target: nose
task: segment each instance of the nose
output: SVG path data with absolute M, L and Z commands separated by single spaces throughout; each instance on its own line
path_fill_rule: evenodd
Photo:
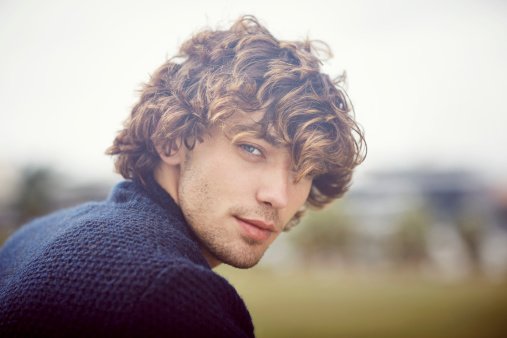
M 261 180 L 258 188 L 256 197 L 259 203 L 265 204 L 277 209 L 282 209 L 288 205 L 289 193 L 288 191 L 290 184 L 289 180 L 291 179 L 288 170 L 284 169 L 280 169 L 278 170 L 270 170 L 269 173 L 265 174 Z

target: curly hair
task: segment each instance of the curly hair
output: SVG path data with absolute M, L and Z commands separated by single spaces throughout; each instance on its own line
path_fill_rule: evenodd
M 130 116 L 106 153 L 116 155 L 115 168 L 124 178 L 145 180 L 147 176 L 152 174 L 160 159 L 156 147 L 169 154 L 182 144 L 191 150 L 197 142 L 202 142 L 202 136 L 211 126 L 224 125 L 233 114 L 247 114 L 261 110 L 264 114 L 255 131 L 257 135 L 289 148 L 298 180 L 309 174 L 313 179 L 312 187 L 306 205 L 319 208 L 344 194 L 349 187 L 354 168 L 364 160 L 366 148 L 363 132 L 354 119 L 352 106 L 342 86 L 343 76 L 333 80 L 320 70 L 322 62 L 318 55 L 332 55 L 326 43 L 315 41 L 288 41 L 278 40 L 252 16 L 242 16 L 227 30 L 206 30 L 198 33 L 182 45 L 179 54 L 165 62 L 142 88 L 140 101 L 134 106 Z M 246 130 L 232 130 L 233 134 L 253 132 Z

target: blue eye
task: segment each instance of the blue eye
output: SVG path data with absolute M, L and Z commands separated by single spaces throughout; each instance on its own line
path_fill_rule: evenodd
M 257 156 L 261 156 L 262 154 L 262 153 L 259 149 L 254 146 L 247 144 L 241 144 L 240 147 L 247 152 L 253 155 Z

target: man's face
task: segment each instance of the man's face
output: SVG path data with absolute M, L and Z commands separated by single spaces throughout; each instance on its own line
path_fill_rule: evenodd
M 185 217 L 200 241 L 203 252 L 209 263 L 214 266 L 221 262 L 240 268 L 252 267 L 259 261 L 265 251 L 305 202 L 308 196 L 312 182 L 308 177 L 296 182 L 294 180 L 295 174 L 292 170 L 291 156 L 286 148 L 275 147 L 263 139 L 251 136 L 237 139 L 232 142 L 220 128 L 213 128 L 209 136 L 204 135 L 204 142 L 196 144 L 193 150 L 186 150 L 180 165 L 177 199 Z

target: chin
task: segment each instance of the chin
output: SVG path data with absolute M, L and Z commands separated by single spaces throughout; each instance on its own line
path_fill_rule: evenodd
M 258 264 L 262 257 L 264 252 L 259 255 L 246 255 L 242 253 L 238 255 L 222 255 L 219 253 L 214 256 L 222 263 L 241 269 L 246 269 L 251 268 Z
M 236 268 L 243 269 L 248 269 L 253 267 L 259 263 L 260 259 L 253 262 L 236 262 L 238 261 L 230 262 L 223 262 L 226 264 L 232 266 Z

